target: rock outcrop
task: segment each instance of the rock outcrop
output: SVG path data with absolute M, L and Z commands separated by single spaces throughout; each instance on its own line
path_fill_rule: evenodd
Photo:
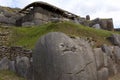
M 113 46 L 108 46 L 104 44 L 102 47 L 98 48 L 93 48 L 89 41 L 83 39 L 78 37 L 70 37 L 60 32 L 51 32 L 41 37 L 37 43 L 34 50 L 32 55 L 30 54 L 31 50 L 25 50 L 24 48 L 18 47 L 13 47 L 9 48 L 5 47 L 0 47 L 0 54 L 4 53 L 5 55 L 1 57 L 0 66 L 0 70 L 5 70 L 7 69 L 15 72 L 19 75 L 26 78 L 28 80 L 107 80 L 117 74 L 120 73 L 120 47 L 118 44 L 120 43 L 118 43 Z M 12 58 L 8 57 L 8 53 L 10 54 L 12 53 L 11 57 Z M 10 48 L 10 52 L 3 53 L 6 51 L 9 51 Z
M 30 68 L 30 61 L 28 57 L 23 57 L 17 56 L 15 61 L 15 65 L 16 73 L 20 75 L 21 76 L 26 78 L 28 71 L 27 73 L 29 66 Z
M 95 62 L 91 47 L 89 45 L 85 46 L 86 44 L 87 43 L 83 42 L 79 44 L 83 46 L 81 46 L 77 45 L 73 40 L 64 34 L 62 33 L 52 32 L 54 33 L 50 33 L 42 37 L 38 42 L 35 48 L 33 55 L 33 60 L 34 80 L 71 80 L 69 79 L 76 80 L 97 80 L 97 74 Z
M 101 29 L 112 31 L 114 30 L 113 21 L 113 20 L 114 19 L 110 18 L 105 19 L 97 18 L 93 20 L 92 19 L 89 25 L 91 27 L 96 24 L 99 24 Z
M 17 13 L 20 9 L 15 8 L 3 7 L 0 6 L 0 23 L 1 25 L 10 26 L 15 26 L 16 24 L 16 20 L 17 20 L 22 17 L 22 15 L 18 13 Z
M 77 80 L 108 80 L 108 78 L 113 76 L 119 73 L 120 67 L 120 62 L 119 64 L 120 56 L 120 47 L 116 46 L 110 46 L 104 45 L 100 48 L 95 48 L 93 49 L 91 45 L 86 41 L 84 39 L 78 38 L 71 38 L 62 33 L 56 32 L 52 32 L 54 33 L 50 33 L 40 38 L 36 45 L 33 55 L 33 68 L 34 80 L 56 80 L 58 79 L 63 80 L 70 80 L 68 79 Z
M 81 24 L 85 26 L 89 26 L 90 27 L 95 26 L 92 28 L 96 28 L 95 24 L 99 24 L 100 26 L 98 27 L 97 25 L 97 28 L 106 30 L 110 30 L 110 31 L 114 30 L 113 22 L 112 18 L 102 19 L 97 18 L 93 20 L 90 20 L 90 16 L 88 15 L 85 16 L 87 17 L 81 17 L 77 15 L 61 9 L 54 6 L 48 3 L 43 2 L 39 1 L 38 2 L 34 2 L 25 7 L 26 8 L 21 9 L 5 7 L 1 7 L 0 5 L 0 25 L 15 26 L 30 26 L 39 25 L 50 22 L 55 22 L 70 21 L 74 23 Z
M 115 45 L 120 47 L 120 35 L 118 34 L 113 34 L 110 38 L 111 42 Z

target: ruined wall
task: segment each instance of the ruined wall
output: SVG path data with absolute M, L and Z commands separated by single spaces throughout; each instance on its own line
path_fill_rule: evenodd
M 101 29 L 112 31 L 114 30 L 114 27 L 112 18 L 103 19 L 97 18 L 95 19 L 90 21 L 89 27 L 90 26 L 91 27 L 97 24 L 99 24 Z
M 1 46 L 0 47 L 0 59 L 4 58 L 5 57 L 6 57 L 11 60 L 16 60 L 14 59 L 18 56 L 24 57 L 25 56 L 31 58 L 32 54 L 32 50 L 26 49 L 22 47 L 16 47 L 18 46 L 13 47 Z
M 53 21 L 50 19 L 55 19 L 64 18 L 58 14 L 55 13 L 47 10 L 40 7 L 35 7 L 31 10 L 29 11 L 31 12 L 27 13 L 24 17 L 21 18 L 23 19 L 18 20 L 18 22 L 21 21 L 21 25 L 23 26 L 26 25 L 30 25 L 28 24 L 33 25 L 39 25 L 45 23 Z

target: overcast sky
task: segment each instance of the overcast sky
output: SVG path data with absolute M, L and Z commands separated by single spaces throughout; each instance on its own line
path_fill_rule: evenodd
M 120 28 L 120 15 L 119 17 L 120 13 L 120 0 L 0 0 L 0 5 L 4 6 L 15 7 L 23 8 L 24 7 L 30 3 L 36 1 L 42 1 L 47 2 L 56 6 L 63 9 L 76 14 L 80 16 L 85 17 L 86 15 L 90 15 L 91 19 L 98 18 L 98 17 L 101 18 L 113 18 L 114 23 L 114 27 Z

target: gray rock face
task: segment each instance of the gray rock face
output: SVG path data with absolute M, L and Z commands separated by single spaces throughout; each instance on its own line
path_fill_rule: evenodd
M 117 56 L 118 58 L 119 47 L 114 46 L 110 46 L 104 45 L 103 44 L 102 49 L 105 53 L 106 55 L 107 53 L 107 58 L 106 56 L 108 67 L 107 65 L 108 68 L 109 76 L 112 76 L 116 74 L 116 72 L 117 74 L 119 70 L 118 67 L 119 66 L 117 62 L 118 62 Z
M 30 67 L 30 63 L 29 58 L 25 57 L 18 57 L 20 56 L 16 57 L 15 67 L 16 69 L 16 73 L 21 76 L 24 77 L 26 77 L 28 68 Z
M 15 67 L 15 61 L 10 61 L 9 64 L 9 70 L 15 72 L 16 72 Z
M 114 50 L 115 48 L 115 57 L 116 61 L 120 64 L 120 48 L 117 46 L 115 46 Z
M 5 26 L 13 26 L 14 25 L 15 27 L 16 23 L 16 19 L 17 20 L 22 17 L 22 15 L 18 13 L 15 13 L 19 11 L 19 9 L 15 8 L 17 9 L 13 8 L 15 9 L 7 7 L 1 7 L 0 5 L 0 24 L 4 25 Z
M 36 45 L 35 50 L 34 48 L 33 59 L 33 66 L 34 76 L 34 80 L 97 80 L 97 74 L 96 67 L 94 61 L 92 50 L 91 48 L 85 48 L 87 47 L 83 44 L 78 45 L 70 38 L 64 34 L 62 33 L 56 32 L 52 32 L 54 33 L 50 33 L 42 37 L 41 38 Z
M 107 55 L 108 56 L 112 56 L 112 54 L 113 48 L 108 46 L 104 44 L 101 48 L 102 48 L 102 52 L 103 50 Z
M 103 66 L 104 68 L 104 56 L 102 51 L 101 48 L 95 48 L 94 51 L 94 53 L 96 61 L 96 65 L 98 70 L 102 68 Z
M 116 46 L 115 45 L 114 52 L 115 50 L 114 54 L 116 63 L 117 71 L 118 72 L 120 72 L 120 47 Z
M 33 68 L 32 61 L 30 65 L 30 66 L 27 71 L 26 79 L 29 80 L 34 80 L 33 72 Z
M 108 74 L 109 76 L 108 69 L 106 68 L 102 68 L 102 69 L 98 71 L 98 80 L 108 80 Z
M 120 46 L 120 35 L 118 34 L 114 34 L 111 36 L 111 40 L 114 45 Z
M 4 57 L 0 62 L 0 70 L 7 70 L 9 67 L 9 61 L 7 57 Z

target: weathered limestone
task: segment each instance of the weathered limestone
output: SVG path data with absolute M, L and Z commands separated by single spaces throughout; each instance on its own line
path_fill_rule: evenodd
M 34 51 L 33 55 L 28 55 L 31 51 L 32 50 L 27 50 L 21 47 L 13 47 L 9 48 L 4 46 L 0 47 L 0 58 L 3 52 L 4 53 L 5 53 L 0 62 L 0 70 L 5 70 L 7 69 L 15 72 L 19 75 L 26 78 L 28 80 L 73 80 L 108 80 L 108 78 L 113 76 L 120 72 L 120 47 L 118 46 L 108 46 L 104 44 L 101 48 L 92 48 L 92 47 L 87 39 L 85 39 L 77 37 L 69 37 L 63 33 L 59 32 L 51 32 L 41 37 L 37 43 L 35 48 Z M 6 56 L 9 52 L 8 53 L 9 49 L 12 54 L 12 58 L 9 58 L 9 60 Z
M 0 6 L 0 23 L 1 25 L 10 26 L 14 26 L 16 24 L 16 20 L 22 16 L 22 14 L 21 16 L 18 12 L 16 15 L 16 12 L 14 10 L 18 11 L 16 10 L 18 9 L 7 8 L 9 7 L 4 7 L 4 8 Z M 11 11 L 9 11 L 10 9 Z M 13 10 L 14 11 L 12 11 L 12 10 Z
M 64 34 L 62 33 L 56 32 L 52 32 L 54 33 L 50 33 L 42 37 L 41 37 L 36 45 L 33 56 L 33 68 L 34 80 L 54 80 L 58 79 L 63 80 L 69 80 L 70 78 L 73 80 L 108 80 L 108 78 L 113 76 L 119 73 L 120 69 L 119 56 L 119 52 L 120 48 L 117 46 L 111 46 L 103 45 L 102 48 L 95 48 L 93 49 L 91 48 L 89 43 L 83 39 L 82 39 L 78 37 L 74 38 L 70 38 Z M 89 74 L 90 73 L 92 74 Z
M 113 34 L 110 38 L 111 42 L 115 45 L 119 46 L 120 48 L 120 35 L 118 34 Z
M 108 66 L 109 76 L 112 76 L 120 72 L 120 69 L 119 66 L 120 68 L 119 59 L 120 51 L 119 53 L 120 49 L 118 46 L 112 46 L 112 47 L 105 45 L 103 45 L 102 50 L 107 54 L 107 58 Z
M 99 24 L 101 29 L 112 31 L 114 30 L 113 22 L 112 18 L 103 19 L 97 18 L 93 20 L 92 19 L 90 25 L 88 26 L 92 26 L 91 27 L 96 24 Z
M 98 72 L 98 80 L 108 80 L 109 73 L 108 72 L 108 68 L 101 68 Z
M 15 61 L 15 65 L 16 73 L 19 75 L 23 77 L 26 77 L 28 68 L 30 67 L 30 61 L 28 57 L 21 57 L 17 56 Z
M 52 32 L 54 33 L 50 33 L 42 37 L 38 42 L 35 48 L 33 56 L 33 64 L 34 76 L 34 80 L 68 80 L 72 79 L 73 80 L 97 80 L 96 69 L 93 57 L 92 49 L 91 48 L 85 49 L 86 46 L 85 45 L 81 46 L 78 46 L 74 41 L 64 34 L 62 33 Z
M 18 56 L 15 58 L 17 59 L 12 61 L 10 60 L 6 57 L 2 58 L 0 61 L 0 70 L 9 70 L 16 73 L 18 75 L 25 78 L 28 78 L 28 77 L 29 76 L 29 78 L 31 78 L 31 79 L 32 80 L 33 80 L 32 77 L 33 77 L 32 73 L 34 72 L 30 70 L 32 70 L 33 69 L 29 66 L 33 66 L 29 63 L 31 62 L 28 57 L 22 57 Z M 27 74 L 32 74 L 30 75 Z M 30 79 L 29 79 L 27 80 L 31 80 Z
M 0 62 L 0 70 L 5 70 L 9 68 L 9 63 L 10 59 L 9 61 L 7 57 L 4 57 Z

